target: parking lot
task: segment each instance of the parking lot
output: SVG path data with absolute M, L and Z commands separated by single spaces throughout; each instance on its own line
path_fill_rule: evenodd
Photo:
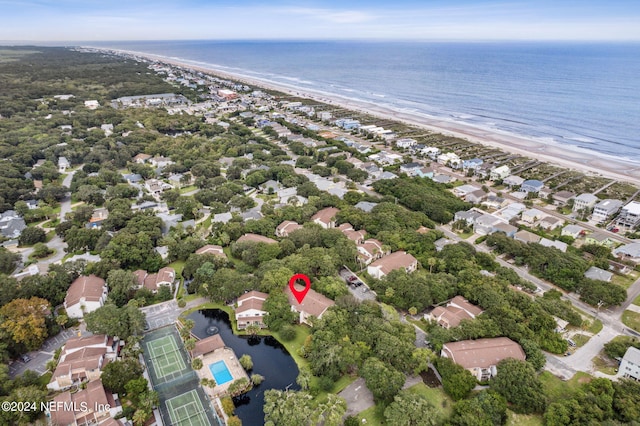
M 34 371 L 41 375 L 46 372 L 46 363 L 53 358 L 54 352 L 59 348 L 64 345 L 69 338 L 74 337 L 92 335 L 84 329 L 84 327 L 64 330 L 58 334 L 46 340 L 39 350 L 30 352 L 26 354 L 30 359 L 27 363 L 21 360 L 12 362 L 9 366 L 9 373 L 12 378 L 19 376 L 27 370 Z
M 343 267 L 339 273 L 340 275 L 345 281 L 351 294 L 358 300 L 362 301 L 366 300 L 370 300 L 374 301 L 376 298 L 375 292 L 371 291 L 367 284 L 363 281 L 354 273 L 347 268 Z
M 141 311 L 145 313 L 147 322 L 150 330 L 156 329 L 168 325 L 173 324 L 177 319 L 181 311 L 178 307 L 176 300 L 171 300 L 163 303 L 141 308 Z

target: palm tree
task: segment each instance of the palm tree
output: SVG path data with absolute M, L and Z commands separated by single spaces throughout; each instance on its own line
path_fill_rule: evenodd
M 188 338 L 184 343 L 184 346 L 186 350 L 190 352 L 194 350 L 196 342 L 196 340 L 192 338 Z
M 245 330 L 249 335 L 253 336 L 257 335 L 260 330 L 261 329 L 259 325 L 253 324 L 249 324 L 251 325 L 246 326 Z

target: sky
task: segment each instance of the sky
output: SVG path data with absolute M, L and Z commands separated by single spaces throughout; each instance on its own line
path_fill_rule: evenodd
M 531 0 L 527 1 L 447 0 L 396 0 L 392 1 L 370 0 L 291 1 L 281 0 L 261 1 L 233 0 L 107 0 L 0 0 L 0 41 L 27 42 L 151 40 L 331 39 L 436 40 L 569 40 L 640 41 L 640 0 Z

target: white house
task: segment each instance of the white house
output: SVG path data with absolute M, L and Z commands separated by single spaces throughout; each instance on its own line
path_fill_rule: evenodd
M 627 350 L 621 362 L 619 369 L 620 374 L 624 377 L 628 378 L 632 378 L 639 382 L 640 378 L 640 350 L 632 346 L 627 349 Z
M 437 160 L 438 163 L 453 168 L 457 168 L 461 167 L 462 161 L 457 154 L 451 152 L 438 155 Z
M 85 313 L 92 312 L 103 306 L 106 300 L 108 291 L 105 280 L 94 275 L 88 276 L 80 276 L 72 283 L 67 292 L 64 302 L 64 306 L 67 312 L 68 317 L 73 318 L 82 318 Z
M 591 210 L 599 199 L 594 195 L 589 193 L 583 193 L 574 198 L 573 211 L 576 212 L 584 209 Z
M 599 222 L 603 222 L 607 220 L 614 215 L 620 210 L 623 205 L 623 201 L 612 199 L 605 199 L 596 204 L 593 211 L 592 218 L 595 221 Z
M 58 160 L 58 168 L 60 173 L 65 173 L 66 169 L 67 169 L 70 167 L 70 163 L 66 157 L 59 157 Z
M 244 329 L 250 325 L 256 325 L 262 328 L 266 327 L 263 320 L 264 316 L 269 314 L 263 309 L 263 305 L 269 294 L 256 291 L 251 291 L 241 296 L 237 299 L 237 306 L 235 310 L 235 316 L 238 329 Z
M 313 222 L 318 224 L 325 229 L 335 228 L 336 222 L 336 216 L 339 212 L 339 209 L 332 207 L 328 207 L 319 211 L 314 215 L 310 218 Z
M 511 171 L 509 167 L 505 165 L 503 165 L 498 167 L 494 167 L 490 172 L 490 180 L 494 181 L 495 180 L 499 180 L 504 179 L 511 174 Z

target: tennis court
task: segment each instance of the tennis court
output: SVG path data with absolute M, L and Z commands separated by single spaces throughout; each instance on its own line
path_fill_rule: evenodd
M 207 426 L 209 423 L 204 408 L 196 391 L 191 391 L 170 399 L 166 401 L 167 408 L 173 425 L 182 426 Z
M 165 425 L 192 426 L 220 426 L 224 424 L 219 418 L 200 385 L 198 376 L 191 367 L 189 356 L 182 343 L 178 332 L 175 326 L 167 326 L 146 333 L 141 341 L 148 372 L 155 391 L 158 392 L 160 403 L 159 407 L 162 421 Z
M 153 363 L 156 371 L 157 378 L 161 380 L 185 369 L 186 367 L 185 363 L 179 352 L 179 349 L 177 343 L 171 334 L 169 335 L 149 342 L 147 346 Z

